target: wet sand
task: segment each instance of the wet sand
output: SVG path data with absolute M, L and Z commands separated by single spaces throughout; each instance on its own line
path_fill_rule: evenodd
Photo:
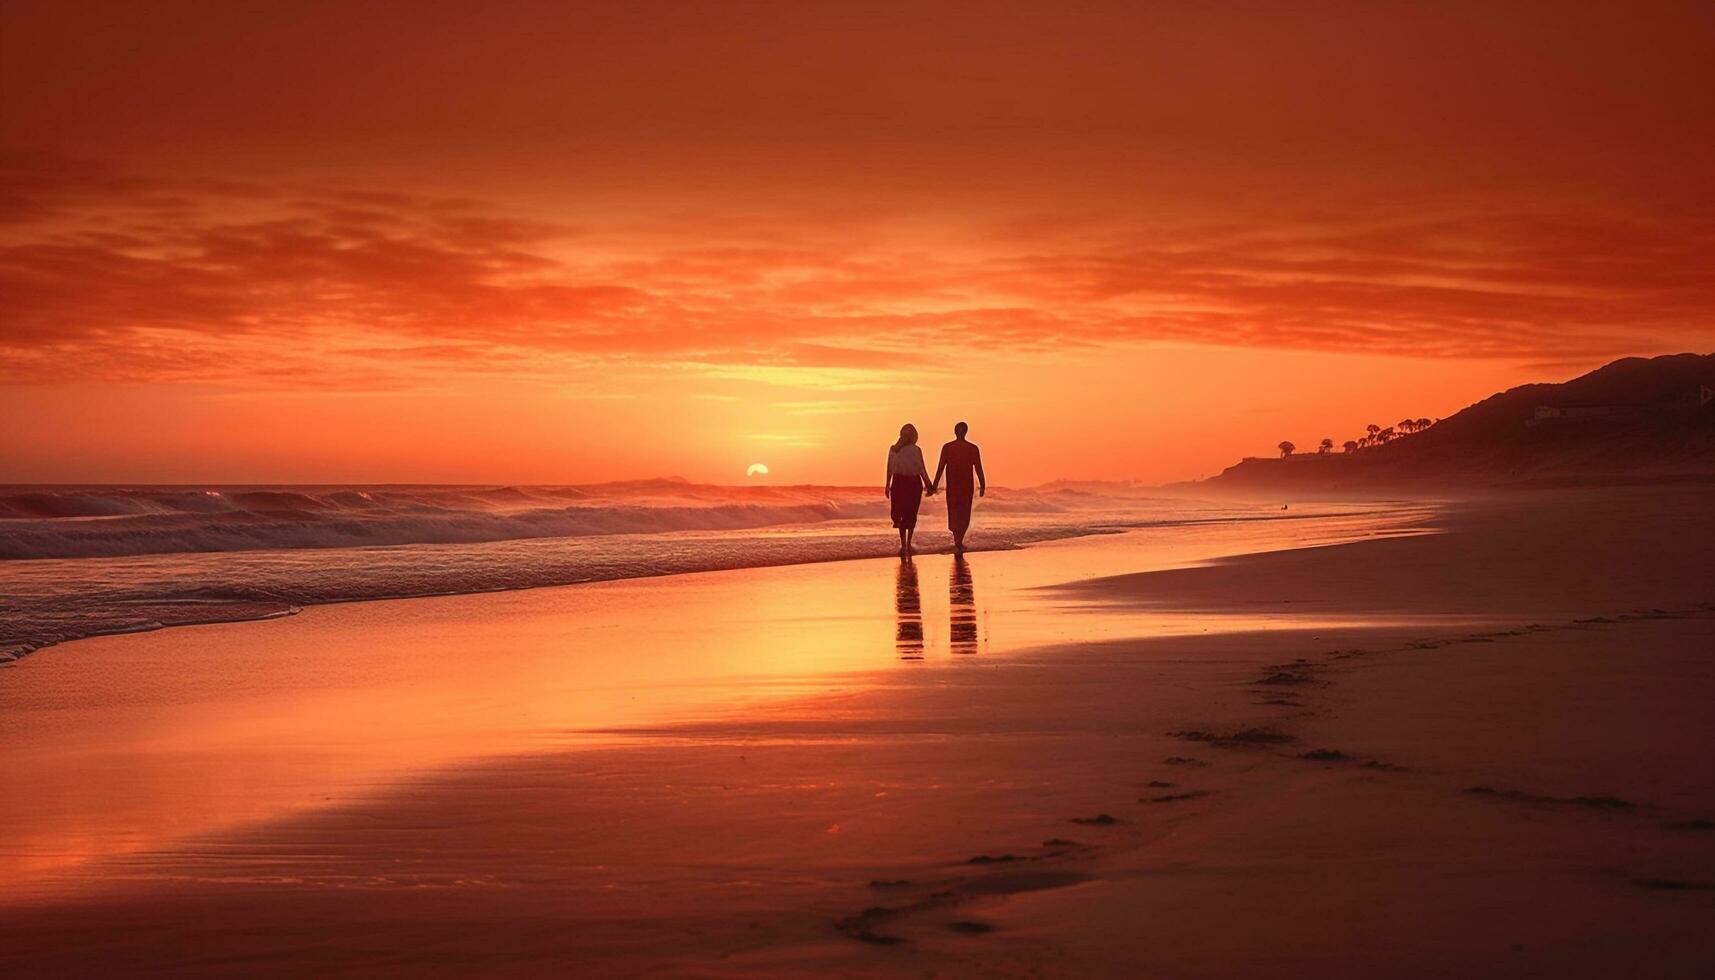
M 1715 768 L 1707 764 L 1715 686 L 1715 518 L 1700 489 L 1544 493 L 1445 509 L 1426 535 L 1391 536 L 1424 520 L 1326 522 L 1161 541 L 1145 533 L 1058 543 L 1012 553 L 736 572 L 508 594 L 325 607 L 292 619 L 82 641 L 42 652 L 0 675 L 0 724 L 13 752 L 0 770 L 11 813 L 0 914 L 0 969 L 67 975 L 127 970 L 294 975 L 316 972 L 530 975 L 1393 975 L 1699 975 L 1715 964 Z M 1277 549 L 1185 568 L 1193 557 Z

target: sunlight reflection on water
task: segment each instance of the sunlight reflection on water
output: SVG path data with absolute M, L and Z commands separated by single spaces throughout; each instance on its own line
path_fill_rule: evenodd
M 0 797 L 9 800 L 8 845 L 0 854 L 0 877 L 66 885 L 90 859 L 154 848 L 173 839 L 353 800 L 418 776 L 500 755 L 624 739 L 631 730 L 696 719 L 739 717 L 763 704 L 888 683 L 889 669 L 952 670 L 991 666 L 1009 653 L 1061 642 L 1311 625 L 1314 617 L 1192 615 L 1103 607 L 1066 599 L 1041 587 L 1082 578 L 1180 565 L 1221 555 L 1409 532 L 1421 523 L 1421 511 L 1257 524 L 1197 524 L 1040 544 L 1021 551 L 973 554 L 960 560 L 935 555 L 606 582 L 547 590 L 322 607 L 283 621 L 198 627 L 88 640 L 34 654 L 0 675 Z

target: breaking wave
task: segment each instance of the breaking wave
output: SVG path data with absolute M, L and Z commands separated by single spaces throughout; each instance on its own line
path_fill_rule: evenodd
M 196 552 L 340 548 L 385 545 L 474 543 L 510 540 L 697 531 L 727 531 L 876 518 L 886 515 L 886 504 L 877 490 L 831 487 L 731 488 L 661 480 L 574 487 L 297 487 L 195 489 L 82 487 L 0 489 L 0 559 L 81 558 Z M 1057 505 L 1042 494 L 1027 494 L 1026 499 L 999 501 L 997 509 L 1055 510 Z

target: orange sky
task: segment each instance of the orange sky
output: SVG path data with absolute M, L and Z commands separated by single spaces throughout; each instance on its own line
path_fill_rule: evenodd
M 872 482 L 899 422 L 916 421 L 932 444 L 967 417 L 997 483 L 1026 484 L 1061 477 L 1179 479 L 1213 472 L 1239 456 L 1357 435 L 1365 422 L 1448 414 L 1502 386 L 1568 377 L 1617 356 L 1715 347 L 1715 8 L 1708 4 L 1206 3 L 1191 4 L 107 3 L 5 1 L 0 23 L 0 481 L 582 481 L 667 474 L 735 483 L 759 460 L 775 482 Z

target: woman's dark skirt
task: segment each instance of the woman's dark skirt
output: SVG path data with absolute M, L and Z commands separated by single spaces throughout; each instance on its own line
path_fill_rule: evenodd
M 895 475 L 891 487 L 891 514 L 893 526 L 897 529 L 914 529 L 922 500 L 924 487 L 920 478 L 915 476 Z

